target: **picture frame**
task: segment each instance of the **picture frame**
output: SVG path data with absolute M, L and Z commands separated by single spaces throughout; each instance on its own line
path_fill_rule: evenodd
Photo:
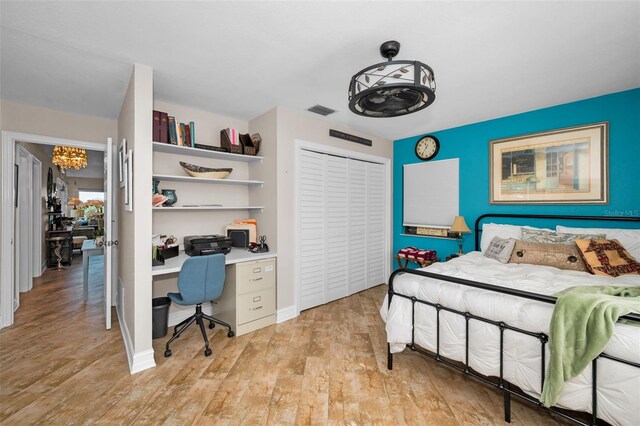
M 608 173 L 608 121 L 495 140 L 489 142 L 490 204 L 609 204 Z
M 124 158 L 123 167 L 123 171 L 125 174 L 124 197 L 124 207 L 125 211 L 133 211 L 133 176 L 132 171 L 133 153 L 130 148 Z
M 118 147 L 117 153 L 118 159 L 118 173 L 119 185 L 121 188 L 125 186 L 126 182 L 125 181 L 126 173 L 124 169 L 124 160 L 127 153 L 127 145 L 126 140 L 127 139 L 123 138 Z

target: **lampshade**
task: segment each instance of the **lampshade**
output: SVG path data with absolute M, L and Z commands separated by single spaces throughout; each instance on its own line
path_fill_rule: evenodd
M 450 232 L 455 233 L 470 233 L 472 232 L 467 225 L 463 216 L 456 216 L 454 220 L 453 224 L 449 230 Z
M 85 149 L 63 146 L 55 146 L 53 153 L 52 163 L 63 169 L 68 169 L 73 168 L 77 170 L 81 168 L 87 167 L 87 157 Z
M 349 107 L 352 112 L 367 117 L 395 117 L 419 111 L 429 106 L 435 99 L 436 84 L 433 69 L 420 61 L 398 60 L 391 60 L 399 53 L 400 43 L 396 41 L 387 41 L 380 46 L 380 54 L 389 61 L 370 66 L 356 73 L 351 79 L 349 90 Z

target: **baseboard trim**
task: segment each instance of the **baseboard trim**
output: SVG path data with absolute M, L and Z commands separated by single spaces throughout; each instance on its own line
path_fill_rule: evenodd
M 44 274 L 45 270 L 46 272 L 47 266 L 47 260 L 44 260 L 41 265 L 41 270 L 40 275 Z
M 134 351 L 134 346 L 130 336 L 123 312 L 124 300 L 119 298 L 122 303 L 116 303 L 116 310 L 121 331 L 125 347 L 130 373 L 131 375 L 139 372 L 156 366 L 155 362 L 153 348 L 136 354 Z M 121 296 L 120 292 L 123 288 L 121 279 L 119 277 L 119 296 Z
M 298 316 L 297 308 L 296 305 L 292 305 L 285 308 L 277 310 L 276 315 L 276 323 L 281 323 L 289 320 L 294 318 Z

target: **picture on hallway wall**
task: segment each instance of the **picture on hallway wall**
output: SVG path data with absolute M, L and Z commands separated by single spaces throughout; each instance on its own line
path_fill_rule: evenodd
M 133 193 L 132 195 L 133 187 L 133 177 L 132 170 L 133 154 L 130 148 L 124 158 L 123 168 L 125 185 L 124 186 L 124 207 L 125 211 L 133 211 Z
M 490 204 L 608 204 L 608 123 L 602 122 L 588 125 L 490 141 Z
M 126 140 L 124 137 L 118 147 L 117 155 L 118 157 L 118 175 L 119 185 L 121 188 L 125 186 L 125 178 L 124 161 L 127 151 L 127 147 Z

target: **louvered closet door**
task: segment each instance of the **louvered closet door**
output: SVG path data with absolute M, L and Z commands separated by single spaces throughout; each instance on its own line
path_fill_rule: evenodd
M 370 163 L 366 163 L 367 199 L 366 205 L 367 215 L 366 242 L 367 262 L 367 270 L 366 289 L 386 282 L 385 271 L 385 233 L 386 211 L 385 203 L 386 185 L 385 167 L 381 164 Z
M 363 290 L 367 288 L 367 265 L 368 261 L 367 256 L 366 234 L 367 224 L 367 162 L 350 159 L 348 160 L 349 168 L 348 185 L 349 201 L 349 295 Z
M 325 250 L 325 162 L 326 156 L 318 153 L 302 150 L 300 154 L 299 201 L 299 225 L 300 241 L 299 266 L 300 310 L 302 310 L 325 303 L 326 298 L 325 289 L 325 273 L 326 269 Z
M 348 175 L 348 162 L 347 158 L 327 155 L 325 165 L 325 214 L 326 218 L 325 226 L 326 291 L 326 302 L 348 296 L 348 248 L 349 244 L 348 235 L 348 191 L 347 187 Z

